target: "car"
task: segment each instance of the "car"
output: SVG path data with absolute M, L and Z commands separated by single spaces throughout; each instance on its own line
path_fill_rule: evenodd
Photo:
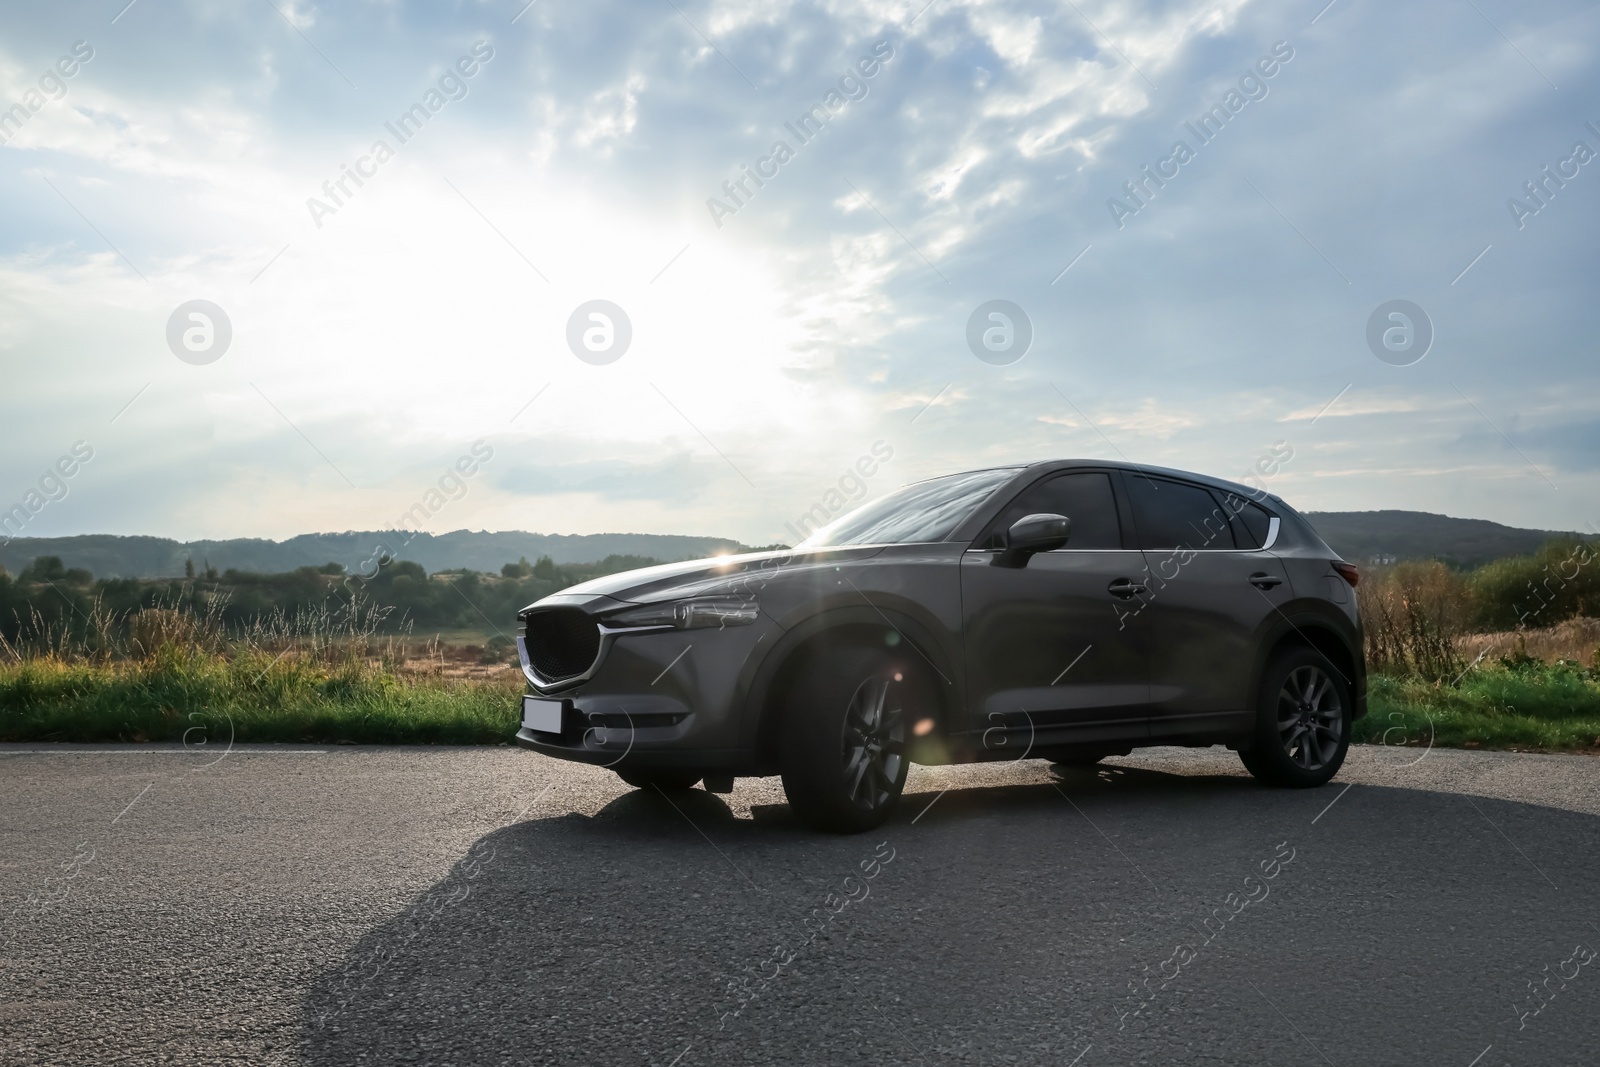
M 796 547 L 662 565 L 597 578 L 546 597 L 520 611 L 517 645 L 527 683 L 517 743 L 550 756 L 608 767 L 634 788 L 730 792 L 736 777 L 780 775 L 792 811 L 813 828 L 848 834 L 879 826 L 896 806 L 910 765 L 1030 758 L 1082 766 L 1147 745 L 1228 746 L 1257 780 L 1279 787 L 1318 787 L 1336 775 L 1367 702 L 1362 630 L 1353 589 L 1360 578 L 1289 504 L 1259 488 L 1159 467 L 1094 460 L 1059 460 L 962 472 L 906 485 L 813 531 Z

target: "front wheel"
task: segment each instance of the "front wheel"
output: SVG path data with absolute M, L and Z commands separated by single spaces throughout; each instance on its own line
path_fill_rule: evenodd
M 1256 728 L 1251 749 L 1239 752 L 1245 767 L 1258 780 L 1277 787 L 1303 788 L 1323 785 L 1335 775 L 1343 763 L 1350 741 L 1353 704 L 1350 685 L 1324 654 L 1308 648 L 1294 648 L 1275 658 L 1264 673 L 1258 699 Z
M 629 770 L 617 769 L 615 773 L 628 785 L 641 789 L 655 788 L 665 791 L 681 791 L 693 787 L 703 776 L 701 772 L 693 770 Z
M 846 648 L 815 657 L 799 676 L 783 722 L 780 762 L 785 793 L 797 817 L 814 828 L 835 833 L 858 833 L 882 824 L 902 793 L 907 774 L 905 700 L 910 690 L 902 669 L 883 653 L 867 648 Z

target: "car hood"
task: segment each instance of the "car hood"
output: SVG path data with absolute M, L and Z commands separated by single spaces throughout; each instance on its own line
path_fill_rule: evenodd
M 767 581 L 778 575 L 872 557 L 883 550 L 882 545 L 831 548 L 803 551 L 784 550 L 730 555 L 654 566 L 603 576 L 561 590 L 545 600 L 561 597 L 602 596 L 629 603 L 651 603 L 697 595 L 733 592 L 748 588 L 748 580 L 758 576 Z

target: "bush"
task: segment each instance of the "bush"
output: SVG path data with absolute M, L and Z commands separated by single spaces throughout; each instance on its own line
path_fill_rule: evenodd
M 1438 561 L 1405 563 L 1366 571 L 1356 591 L 1365 633 L 1367 662 L 1371 671 L 1402 676 L 1413 675 L 1431 680 L 1452 679 L 1465 667 L 1455 641 L 1465 631 L 1472 612 L 1469 588 L 1464 578 Z
M 515 644 L 510 638 L 499 634 L 490 637 L 483 649 L 479 660 L 481 664 L 515 663 L 519 662 Z
M 1600 614 L 1600 567 L 1593 546 L 1574 539 L 1548 541 L 1535 555 L 1497 560 L 1477 569 L 1470 578 L 1474 607 L 1474 624 L 1483 629 L 1504 630 L 1551 626 L 1576 616 Z

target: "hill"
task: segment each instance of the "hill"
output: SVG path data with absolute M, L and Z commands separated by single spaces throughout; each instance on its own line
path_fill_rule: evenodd
M 1454 567 L 1476 567 L 1494 559 L 1531 554 L 1547 541 L 1556 538 L 1588 538 L 1584 534 L 1516 528 L 1485 520 L 1456 518 L 1431 513 L 1399 510 L 1352 512 L 1310 512 L 1305 515 L 1326 542 L 1348 561 L 1359 562 L 1386 559 L 1438 559 Z
M 505 563 L 548 556 L 557 564 L 594 563 L 613 555 L 637 556 L 666 561 L 700 558 L 742 547 L 730 539 L 676 535 L 610 533 L 585 535 L 540 534 L 518 531 L 494 532 L 460 530 L 438 535 L 419 533 L 403 544 L 396 531 L 367 531 L 301 535 L 281 542 L 249 538 L 184 542 L 151 536 L 84 535 L 54 538 L 18 538 L 0 546 L 0 565 L 13 575 L 39 556 L 59 556 L 68 568 L 85 568 L 98 577 L 154 578 L 183 576 L 185 561 L 192 559 L 198 571 L 208 563 L 222 572 L 230 568 L 259 573 L 278 573 L 335 562 L 354 572 L 362 569 L 380 545 L 389 545 L 398 559 L 414 561 L 430 573 L 455 567 L 497 573 Z
M 455 567 L 497 573 L 505 563 L 548 556 L 557 564 L 595 563 L 615 554 L 670 561 L 698 558 L 745 547 L 730 539 L 681 535 L 619 533 L 572 535 L 459 530 L 439 535 L 418 533 L 402 546 L 395 531 L 359 531 L 300 535 L 281 542 L 248 538 L 183 542 L 150 536 L 83 535 L 57 538 L 18 538 L 0 546 L 0 565 L 13 575 L 38 556 L 59 556 L 68 568 L 83 568 L 100 577 L 178 577 L 184 573 L 184 562 L 192 558 L 197 569 L 211 567 L 272 574 L 333 562 L 357 572 L 383 543 L 392 547 L 399 559 L 414 561 L 430 573 Z M 1306 516 L 1324 539 L 1346 559 L 1363 563 L 1377 559 L 1439 559 L 1455 567 L 1475 567 L 1493 559 L 1530 554 L 1551 538 L 1576 538 L 1580 534 L 1516 528 L 1489 521 L 1402 510 L 1356 512 L 1311 512 Z

